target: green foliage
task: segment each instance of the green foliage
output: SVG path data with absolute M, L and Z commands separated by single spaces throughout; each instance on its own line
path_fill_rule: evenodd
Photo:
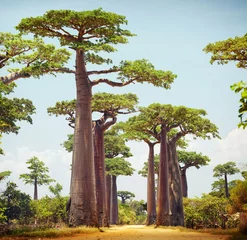
M 1 111 L 0 120 L 0 133 L 8 133 L 12 132 L 17 134 L 20 127 L 16 125 L 16 122 L 21 121 L 27 121 L 28 123 L 32 123 L 31 115 L 35 113 L 35 108 L 30 100 L 22 98 L 21 99 L 17 98 L 9 98 L 5 96 L 10 94 L 13 90 L 16 85 L 12 83 L 13 84 L 5 85 L 1 80 L 0 82 L 0 113 Z
M 122 202 L 122 204 L 125 204 L 127 199 L 131 199 L 135 197 L 135 194 L 131 192 L 127 191 L 117 191 L 117 196 L 121 198 Z
M 159 173 L 159 154 L 155 154 L 154 159 L 154 170 L 156 175 L 160 174 Z M 144 162 L 144 166 L 143 166 L 142 170 L 138 171 L 138 175 L 139 174 L 143 177 L 147 177 L 148 175 L 148 162 Z
M 4 180 L 5 179 L 9 176 L 10 176 L 11 172 L 12 171 L 2 171 L 4 172 L 0 172 L 0 181 Z
M 30 203 L 31 199 L 29 195 L 18 190 L 16 184 L 12 182 L 8 182 L 6 190 L 2 193 L 0 200 L 1 209 L 4 209 L 4 215 L 6 216 L 6 220 L 8 223 L 12 220 L 17 220 L 21 224 L 28 224 L 30 219 L 31 216 L 32 218 L 32 212 L 30 208 Z
M 28 168 L 30 171 L 30 173 L 22 174 L 20 175 L 20 179 L 23 179 L 24 183 L 34 185 L 36 180 L 37 184 L 38 185 L 47 185 L 50 183 L 56 181 L 52 179 L 45 173 L 48 173 L 49 171 L 47 167 L 46 168 L 44 162 L 41 161 L 36 157 L 35 156 L 30 159 L 25 163 L 29 165 Z
M 221 198 L 220 198 L 208 195 L 203 195 L 202 198 L 188 199 L 190 198 L 184 198 L 184 204 L 185 222 L 185 226 L 190 228 L 194 228 L 197 226 L 201 225 L 205 227 L 213 228 L 217 225 L 224 227 L 225 223 L 223 216 L 227 213 L 226 211 L 226 207 L 228 203 L 227 199 Z
M 46 37 L 58 38 L 62 46 L 66 45 L 73 49 L 81 49 L 87 53 L 86 58 L 88 62 L 100 64 L 105 62 L 109 62 L 109 60 L 103 58 L 96 54 L 91 54 L 91 51 L 98 52 L 102 51 L 107 52 L 113 52 L 117 50 L 112 45 L 120 43 L 128 43 L 127 38 L 135 35 L 127 30 L 121 28 L 121 24 L 127 24 L 127 21 L 124 16 L 109 12 L 105 12 L 100 8 L 95 10 L 79 12 L 68 10 L 51 10 L 46 12 L 43 16 L 26 18 L 21 21 L 17 28 L 19 30 L 23 33 L 33 33 L 39 36 Z
M 118 216 L 119 220 L 119 224 L 123 225 L 126 224 L 132 224 L 130 225 L 137 224 L 145 224 L 146 218 L 146 212 L 144 209 L 144 202 L 143 200 L 139 201 L 133 200 L 125 204 L 119 204 L 119 212 Z
M 237 182 L 236 180 L 236 186 L 231 189 L 230 193 L 231 211 L 234 212 L 247 212 L 247 180 L 242 181 L 238 180 Z
M 225 183 L 224 179 L 220 179 L 218 180 L 213 182 L 212 185 L 212 192 L 209 193 L 210 195 L 218 197 L 224 197 L 225 195 Z M 236 180 L 233 180 L 228 183 L 229 190 L 230 190 L 234 187 L 236 186 Z
M 220 164 L 216 166 L 213 170 L 214 171 L 214 175 L 212 176 L 216 177 L 220 177 L 219 178 L 226 175 L 233 175 L 241 171 L 236 167 L 236 163 L 234 162 L 228 162 L 224 164 Z
M 65 222 L 67 221 L 67 217 L 66 206 L 68 199 L 68 197 L 63 197 L 59 195 L 60 196 L 56 196 L 53 198 L 46 196 L 38 200 L 33 200 L 30 205 L 32 210 L 34 213 L 35 217 L 38 221 L 39 224 L 47 225 L 50 226 L 57 223 Z
M 210 161 L 210 160 L 207 156 L 203 156 L 200 152 L 199 154 L 195 152 L 190 152 L 182 150 L 177 150 L 178 157 L 178 161 L 180 164 L 181 168 L 184 168 L 195 167 L 198 169 L 203 166 L 207 166 Z
M 238 109 L 239 114 L 238 117 L 240 118 L 240 122 L 238 126 L 239 127 L 243 127 L 244 130 L 247 125 L 247 119 L 243 117 L 245 116 L 245 114 L 247 111 L 247 83 L 242 81 L 236 83 L 231 86 L 231 90 L 235 91 L 235 93 L 239 93 L 241 94 L 239 110 Z
M 247 35 L 242 36 L 244 37 L 240 37 L 230 38 L 226 40 L 208 44 L 203 50 L 207 53 L 212 53 L 212 54 L 210 62 L 212 65 L 215 61 L 219 64 L 226 64 L 230 62 L 228 61 L 232 61 L 237 62 L 236 66 L 239 68 L 246 68 L 247 66 L 247 58 L 246 54 L 247 44 Z
M 58 182 L 55 186 L 49 186 L 49 189 L 51 193 L 55 195 L 55 197 L 58 197 L 59 199 L 60 195 L 60 194 L 63 188 L 62 185 L 61 186 Z
M 118 157 L 114 157 L 116 158 L 106 158 L 105 161 L 106 169 L 106 173 L 107 175 L 116 176 L 122 175 L 127 176 L 129 176 L 133 174 L 134 170 L 131 166 L 131 163 L 127 161 L 122 158 Z
M 35 38 L 32 40 L 24 40 L 20 34 L 0 33 L 0 46 L 1 44 L 0 53 L 0 68 L 10 65 L 12 63 L 16 63 L 18 68 L 8 68 L 9 72 L 13 73 L 17 73 L 21 74 L 21 77 L 28 77 L 32 76 L 38 78 L 46 73 L 50 73 L 52 74 L 56 73 L 59 69 L 63 68 L 64 64 L 69 60 L 70 54 L 67 50 L 63 49 L 56 49 L 54 45 L 49 44 L 45 44 L 41 38 Z M 4 81 L 6 79 L 0 79 Z
M 210 62 L 212 65 L 215 61 L 219 64 L 226 64 L 232 61 L 235 62 L 237 67 L 247 69 L 247 33 L 242 37 L 230 38 L 226 40 L 208 44 L 203 50 L 207 53 L 212 53 Z M 235 93 L 241 93 L 239 112 L 240 122 L 238 126 L 245 128 L 247 125 L 247 120 L 243 118 L 247 110 L 247 86 L 245 82 L 241 81 L 236 83 L 231 86 L 231 90 L 235 91 Z

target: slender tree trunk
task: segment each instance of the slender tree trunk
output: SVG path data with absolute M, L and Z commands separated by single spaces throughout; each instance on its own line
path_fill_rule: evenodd
M 95 167 L 96 189 L 97 209 L 99 226 L 102 227 L 108 227 L 109 225 L 109 221 L 107 212 L 106 199 L 106 182 L 104 154 L 104 133 L 102 130 L 101 126 L 100 121 L 97 121 L 93 124 L 94 126 L 93 130 L 94 134 L 94 155 Z
M 159 176 L 159 181 L 158 196 L 157 207 L 158 205 L 157 218 L 156 225 L 169 226 L 170 224 L 170 216 L 169 197 L 168 168 L 168 157 L 167 136 L 167 131 L 166 127 L 163 123 L 161 127 L 160 140 L 160 155 Z
M 226 172 L 224 176 L 225 180 L 225 194 L 226 198 L 230 198 L 229 197 L 228 182 L 227 175 Z
M 124 204 L 126 203 L 126 199 L 123 197 L 121 197 L 121 203 Z
M 112 198 L 111 203 L 111 216 L 110 223 L 113 224 L 117 224 L 118 222 L 118 207 L 117 190 L 117 186 L 116 179 L 117 181 L 117 176 L 112 176 L 112 183 L 111 200 Z
M 34 182 L 34 200 L 38 200 L 38 190 L 37 181 L 37 177 L 35 177 Z
M 147 187 L 147 220 L 146 224 L 149 225 L 151 225 L 155 223 L 156 219 L 156 210 L 155 191 L 155 183 L 154 164 L 154 144 L 152 143 L 148 143 L 149 149 L 148 168 Z
M 187 179 L 186 172 L 186 168 L 182 168 L 181 171 L 182 188 L 183 197 L 186 197 L 187 199 L 188 195 L 188 188 Z
M 91 105 L 92 97 L 91 84 L 88 78 L 86 71 L 84 58 L 84 54 L 81 50 L 77 49 L 76 52 L 76 89 L 77 93 L 75 126 L 74 135 L 74 143 L 72 164 L 72 168 L 70 190 L 69 225 L 74 226 L 84 225 L 89 226 L 98 226 L 98 220 L 96 208 L 96 199 L 95 176 L 92 131 L 92 109 Z
M 178 161 L 176 147 L 175 143 L 172 142 L 168 145 L 169 149 L 169 179 L 170 193 L 169 191 L 170 196 L 170 200 L 171 220 L 171 225 L 174 226 L 184 226 L 184 215 L 183 202 L 182 187 L 180 169 Z
M 106 195 L 107 195 L 106 199 L 107 203 L 107 208 L 108 218 L 110 221 L 111 211 L 111 191 L 112 177 L 111 175 L 107 175 L 106 178 Z

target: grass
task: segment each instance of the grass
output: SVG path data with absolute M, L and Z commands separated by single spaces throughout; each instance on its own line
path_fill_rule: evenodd
M 74 235 L 79 234 L 89 234 L 99 232 L 99 229 L 97 228 L 81 227 L 73 228 L 69 228 L 65 227 L 67 228 L 56 229 L 52 228 L 53 229 L 47 229 L 31 230 L 26 228 L 22 228 L 14 230 L 8 233 L 7 235 L 0 237 L 0 239 L 5 239 L 3 240 L 12 239 L 15 237 L 14 239 L 23 238 L 23 237 L 34 238 L 45 238 L 43 237 L 50 238 L 54 238 L 65 237 Z

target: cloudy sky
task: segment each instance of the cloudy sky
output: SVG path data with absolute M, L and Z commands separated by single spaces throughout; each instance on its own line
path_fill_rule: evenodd
M 210 191 L 212 182 L 217 179 L 212 178 L 214 166 L 233 160 L 239 164 L 247 162 L 247 130 L 237 129 L 239 97 L 230 90 L 230 85 L 241 80 L 246 81 L 246 70 L 236 68 L 234 63 L 223 66 L 209 63 L 210 55 L 206 54 L 202 50 L 208 43 L 246 34 L 247 24 L 247 2 L 243 0 L 216 0 L 156 0 L 152 1 L 144 0 L 83 0 L 41 0 L 11 0 L 11 6 L 8 0 L 1 0 L 0 28 L 1 32 L 15 32 L 15 27 L 22 18 L 43 15 L 47 10 L 56 9 L 69 9 L 81 11 L 102 7 L 105 11 L 109 11 L 126 16 L 128 23 L 127 28 L 138 36 L 129 39 L 129 43 L 118 47 L 118 52 L 110 54 L 115 64 L 122 60 L 148 59 L 158 69 L 169 70 L 178 75 L 170 90 L 166 90 L 145 84 L 136 84 L 118 89 L 103 85 L 95 87 L 94 92 L 127 93 L 131 92 L 139 95 L 139 106 L 147 106 L 152 103 L 157 102 L 164 104 L 183 105 L 188 107 L 205 109 L 208 114 L 208 118 L 219 127 L 221 140 L 191 140 L 188 150 L 200 152 L 210 157 L 211 163 L 206 167 L 199 169 L 189 169 L 188 174 L 189 196 L 194 197 Z M 16 182 L 20 189 L 33 195 L 33 186 L 24 185 L 19 178 L 19 174 L 27 172 L 26 160 L 36 155 L 50 170 L 50 176 L 63 185 L 63 194 L 67 195 L 69 191 L 71 154 L 67 153 L 60 145 L 72 131 L 63 117 L 52 117 L 47 115 L 47 108 L 54 105 L 58 101 L 75 99 L 75 82 L 73 76 L 63 74 L 55 76 L 45 76 L 40 79 L 21 79 L 16 82 L 18 86 L 12 96 L 27 98 L 32 100 L 37 109 L 33 119 L 33 124 L 21 123 L 21 129 L 18 135 L 11 134 L 3 136 L 2 145 L 6 155 L 0 156 L 0 171 L 9 170 L 13 173 L 7 180 Z M 146 199 L 146 180 L 137 174 L 142 167 L 147 158 L 148 150 L 145 143 L 129 142 L 133 156 L 130 160 L 133 167 L 138 171 L 131 177 L 118 177 L 118 189 L 130 191 L 136 194 L 136 199 Z M 49 193 L 47 187 L 41 187 L 39 194 L 43 196 Z M 0 76 L 5 76 L 7 69 L 1 69 Z M 0 189 L 3 190 L 7 181 L 0 184 Z M 236 175 L 230 179 L 240 178 L 240 175 Z M 72 59 L 69 66 L 73 66 L 74 59 Z

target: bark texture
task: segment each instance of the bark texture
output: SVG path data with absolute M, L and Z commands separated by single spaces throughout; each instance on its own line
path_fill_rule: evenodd
M 107 211 L 106 200 L 106 180 L 105 171 L 104 150 L 104 133 L 101 126 L 101 121 L 99 120 L 94 123 L 93 133 L 94 139 L 94 155 L 95 167 L 96 191 L 97 207 L 98 219 L 99 227 L 108 227 L 109 225 L 109 220 Z
M 83 225 L 88 226 L 98 226 L 98 218 L 96 208 L 96 199 L 95 176 L 95 172 L 93 150 L 92 127 L 92 110 L 91 103 L 92 97 L 91 84 L 88 78 L 85 67 L 84 54 L 79 48 L 76 52 L 76 92 L 77 90 L 76 115 L 74 137 L 74 147 L 73 152 L 72 167 L 70 191 L 70 196 L 71 202 L 69 212 L 69 226 L 76 226 Z
M 187 198 L 188 196 L 188 186 L 187 181 L 186 170 L 187 170 L 186 168 L 182 168 L 181 171 L 182 188 L 183 197 Z
M 171 220 L 170 225 L 173 226 L 184 226 L 184 214 L 183 203 L 182 184 L 180 170 L 176 149 L 176 144 L 172 141 L 170 141 L 168 146 L 169 150 L 169 183 L 170 189 L 169 187 L 170 201 Z
M 154 145 L 156 145 L 152 143 L 148 143 L 149 149 L 148 168 L 147 187 L 147 220 L 146 225 L 150 225 L 155 224 L 156 218 L 156 210 L 155 191 L 155 182 L 154 163 Z
M 118 206 L 117 189 L 117 176 L 112 176 L 111 197 L 111 214 L 110 223 L 113 224 L 117 224 L 118 222 Z
M 38 200 L 38 188 L 37 181 L 37 177 L 35 177 L 34 182 L 34 200 Z
M 112 177 L 111 175 L 107 175 L 106 178 L 106 196 L 107 208 L 108 218 L 110 222 L 111 210 L 111 189 L 112 181 Z
M 168 226 L 170 225 L 170 214 L 169 197 L 168 168 L 168 157 L 167 136 L 167 130 L 165 124 L 162 124 L 161 128 L 160 137 L 160 155 L 159 176 L 158 195 L 157 208 L 158 206 L 156 226 L 157 225 Z

